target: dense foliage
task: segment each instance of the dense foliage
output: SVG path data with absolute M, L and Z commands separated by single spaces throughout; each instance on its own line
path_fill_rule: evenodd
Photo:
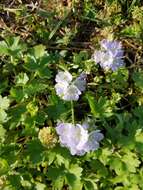
M 0 5 L 0 56 L 1 60 L 0 65 L 0 189 L 5 190 L 143 190 L 143 170 L 142 166 L 143 156 L 143 43 L 143 4 L 142 0 L 75 0 L 68 1 L 56 0 L 51 1 L 47 0 L 40 1 L 30 0 L 1 0 Z M 56 129 L 60 122 L 70 126 L 72 133 L 72 128 L 75 122 L 87 136 L 88 132 L 82 129 L 82 123 L 86 120 L 92 122 L 96 127 L 97 133 L 101 135 L 98 147 L 84 148 L 84 154 L 80 154 L 75 148 L 69 150 L 73 144 L 68 144 L 68 138 L 65 145 L 59 137 L 65 139 L 61 131 L 57 133 Z M 69 91 L 64 91 L 67 96 L 63 99 L 57 92 L 55 88 L 56 83 L 55 79 L 58 72 L 70 72 L 75 80 L 80 77 L 82 73 L 86 73 L 86 89 L 82 90 L 75 84 L 73 93 L 77 92 L 75 101 L 66 101 L 71 99 Z M 99 62 L 103 62 L 103 56 L 94 53 L 100 51 L 101 47 L 101 43 L 103 39 L 116 40 L 123 45 L 118 48 L 124 51 L 120 54 L 124 54 L 120 66 L 113 70 L 114 63 L 113 58 L 108 69 L 104 68 L 108 65 L 98 63 L 97 58 L 99 58 Z M 109 58 L 104 50 L 104 61 Z M 78 141 L 78 136 L 74 139 Z M 68 82 L 67 87 L 71 86 Z

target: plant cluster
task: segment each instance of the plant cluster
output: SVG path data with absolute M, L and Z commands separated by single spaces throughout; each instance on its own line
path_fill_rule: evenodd
M 5 190 L 143 190 L 143 184 L 143 111 L 143 37 L 143 4 L 141 0 L 128 1 L 120 0 L 86 0 L 82 1 L 78 0 L 69 1 L 53 0 L 52 4 L 49 0 L 38 1 L 18 0 L 14 1 L 8 0 L 1 0 L 0 5 L 0 76 L 0 189 Z

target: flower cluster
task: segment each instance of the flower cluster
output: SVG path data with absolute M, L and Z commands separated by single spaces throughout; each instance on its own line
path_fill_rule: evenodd
M 94 130 L 90 132 L 88 131 L 90 127 L 88 123 L 78 124 L 74 125 L 70 123 L 59 123 L 56 128 L 57 133 L 59 136 L 59 138 L 61 146 L 66 147 L 69 149 L 72 155 L 83 155 L 87 152 L 93 151 L 98 149 L 99 147 L 99 140 L 100 142 L 103 138 L 104 137 L 102 133 L 100 133 L 100 130 Z
M 67 71 L 63 72 L 64 71 L 60 71 L 56 76 L 56 78 L 55 80 L 57 84 L 55 86 L 56 91 L 57 95 L 63 99 L 64 100 L 68 101 L 72 100 L 77 101 L 79 99 L 79 95 L 81 95 L 81 93 L 85 90 L 86 86 L 86 74 L 82 73 L 76 80 L 73 80 L 73 78 L 71 74 Z
M 59 123 L 56 128 L 56 131 L 59 136 L 59 139 L 61 146 L 66 147 L 69 149 L 71 154 L 74 155 L 83 155 L 88 152 L 96 150 L 99 148 L 99 143 L 103 138 L 104 137 L 100 130 L 95 130 L 95 125 L 94 127 L 92 126 L 93 131 L 87 121 L 86 123 L 80 124 L 64 123 Z M 94 62 L 99 63 L 102 68 L 106 70 L 110 69 L 113 71 L 115 71 L 120 67 L 124 65 L 123 56 L 123 51 L 121 43 L 115 40 L 113 41 L 107 40 L 105 39 L 101 41 L 101 50 L 97 51 L 94 52 L 93 56 Z M 86 74 L 82 73 L 77 79 L 73 80 L 73 78 L 71 74 L 67 71 L 63 72 L 64 71 L 59 71 L 59 72 L 56 76 L 56 80 L 55 78 L 56 83 L 55 87 L 57 95 L 64 100 L 68 101 L 72 100 L 77 101 L 82 92 L 85 90 L 86 86 Z M 72 117 L 73 123 L 74 123 L 74 114 L 72 110 Z M 70 108 L 73 110 L 73 107 Z
M 116 41 L 117 40 L 112 41 L 105 39 L 103 40 L 102 40 L 100 44 L 101 46 L 101 50 L 97 51 L 94 52 L 93 57 L 94 61 L 97 63 L 99 63 L 102 68 L 106 70 L 111 69 L 113 71 L 115 71 L 120 67 L 124 65 L 124 62 L 122 58 L 123 58 L 123 53 L 124 53 L 122 48 L 122 44 L 120 42 Z

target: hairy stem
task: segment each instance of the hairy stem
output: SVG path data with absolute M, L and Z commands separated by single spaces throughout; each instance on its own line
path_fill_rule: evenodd
M 71 108 L 72 118 L 72 122 L 74 126 L 75 124 L 74 111 L 74 104 L 72 100 L 71 101 Z

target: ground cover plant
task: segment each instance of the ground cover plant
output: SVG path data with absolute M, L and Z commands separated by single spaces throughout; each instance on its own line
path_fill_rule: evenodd
M 59 0 L 0 0 L 0 121 L 0 189 L 5 190 L 143 190 L 143 169 L 142 165 L 143 157 L 143 4 L 142 0 L 73 0 L 69 1 Z

